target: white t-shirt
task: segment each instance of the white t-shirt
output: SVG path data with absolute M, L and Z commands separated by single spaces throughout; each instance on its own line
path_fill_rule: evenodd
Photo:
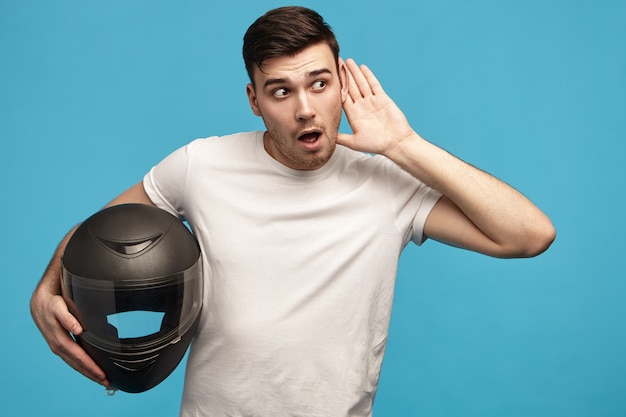
M 270 157 L 263 148 L 263 131 L 195 140 L 167 157 L 144 177 L 144 186 L 154 204 L 187 220 L 199 240 L 204 260 L 205 294 L 200 326 L 188 356 L 181 416 L 309 416 L 370 416 L 377 387 L 387 338 L 398 259 L 409 239 L 421 245 L 425 219 L 441 195 L 403 171 L 387 158 L 362 154 L 339 145 L 329 162 L 317 171 L 293 171 Z

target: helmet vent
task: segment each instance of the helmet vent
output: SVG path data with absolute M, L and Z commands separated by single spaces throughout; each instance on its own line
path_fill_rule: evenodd
M 139 253 L 150 247 L 154 243 L 162 236 L 157 234 L 157 236 L 137 241 L 127 242 L 123 242 L 110 240 L 102 238 L 99 238 L 101 242 L 113 250 L 123 255 L 134 255 Z
M 109 359 L 113 359 L 113 364 L 119 368 L 123 373 L 136 377 L 143 376 L 147 375 L 149 371 L 153 368 L 157 358 L 159 355 L 157 355 L 137 361 L 126 361 L 119 359 L 111 358 Z

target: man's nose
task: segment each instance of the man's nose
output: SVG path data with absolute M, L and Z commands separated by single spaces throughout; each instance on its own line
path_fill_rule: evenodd
M 298 95 L 297 100 L 297 106 L 295 114 L 296 119 L 300 121 L 309 119 L 315 116 L 315 111 L 312 105 L 310 98 L 306 92 L 303 92 Z

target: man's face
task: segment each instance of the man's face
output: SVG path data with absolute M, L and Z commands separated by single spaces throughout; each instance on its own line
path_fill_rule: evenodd
M 264 137 L 265 149 L 273 158 L 292 169 L 305 170 L 313 170 L 322 167 L 333 154 L 342 112 L 342 105 L 347 96 L 346 71 L 342 61 L 338 72 L 333 54 L 327 43 L 320 43 L 309 47 L 294 56 L 286 56 L 269 59 L 263 63 L 263 71 L 256 67 L 254 74 L 255 87 L 248 83 L 247 94 L 254 114 L 263 118 L 267 131 Z

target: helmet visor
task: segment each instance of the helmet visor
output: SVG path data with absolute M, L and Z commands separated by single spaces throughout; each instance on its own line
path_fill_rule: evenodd
M 93 345 L 111 352 L 129 352 L 156 349 L 168 344 L 177 342 L 193 324 L 201 309 L 203 289 L 201 257 L 191 268 L 182 272 L 163 277 L 129 280 L 112 281 L 81 277 L 74 274 L 63 267 L 64 296 L 72 313 L 78 318 L 84 330 L 80 336 Z

